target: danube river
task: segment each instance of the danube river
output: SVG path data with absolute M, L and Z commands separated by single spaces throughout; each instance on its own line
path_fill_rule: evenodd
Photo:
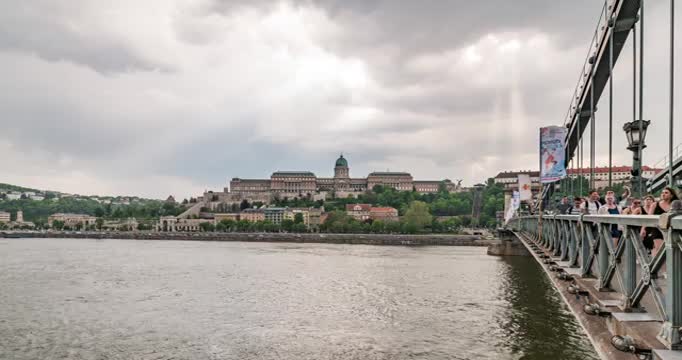
M 500 258 L 485 255 L 485 248 L 461 247 L 389 247 L 354 245 L 295 244 L 63 239 L 0 239 L 0 359 L 365 359 L 597 359 L 596 354 L 580 328 L 531 257 Z

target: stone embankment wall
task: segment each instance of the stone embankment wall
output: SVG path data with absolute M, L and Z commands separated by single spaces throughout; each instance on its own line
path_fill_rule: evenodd
M 160 240 L 228 241 L 255 242 L 310 243 L 349 244 L 422 246 L 488 246 L 497 240 L 487 240 L 477 235 L 400 235 L 378 234 L 329 234 L 323 233 L 317 234 L 267 233 L 217 233 L 139 232 L 8 232 L 0 232 L 0 237 L 23 238 L 73 238 L 106 239 Z

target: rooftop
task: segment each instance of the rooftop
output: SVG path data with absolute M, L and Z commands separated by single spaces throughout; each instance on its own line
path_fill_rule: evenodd
M 392 172 L 389 171 L 385 172 L 373 172 L 368 175 L 370 176 L 411 176 L 411 174 L 406 172 Z
M 315 174 L 309 171 L 277 171 L 272 174 L 272 176 L 298 176 L 315 177 Z

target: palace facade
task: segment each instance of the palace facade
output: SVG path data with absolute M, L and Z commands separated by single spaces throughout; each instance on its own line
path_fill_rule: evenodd
M 311 171 L 277 171 L 272 174 L 269 179 L 255 179 L 233 178 L 223 192 L 206 192 L 201 200 L 207 203 L 219 203 L 226 204 L 237 203 L 242 201 L 270 203 L 274 198 L 301 198 L 305 197 L 317 200 L 332 197 L 355 197 L 379 185 L 401 191 L 416 191 L 422 194 L 438 192 L 440 185 L 443 184 L 448 191 L 453 192 L 459 190 L 459 184 L 454 184 L 450 179 L 438 180 L 415 180 L 409 172 L 372 172 L 366 177 L 355 178 L 350 176 L 350 170 L 347 159 L 342 155 L 336 160 L 333 171 L 333 177 L 318 177 Z
M 268 193 L 274 196 L 285 196 L 292 197 L 313 196 L 320 193 L 333 192 L 338 197 L 345 197 L 349 195 L 356 195 L 372 189 L 377 185 L 393 188 L 400 191 L 410 191 L 415 190 L 421 193 L 434 193 L 438 191 L 440 184 L 444 184 L 448 191 L 454 191 L 458 188 L 450 179 L 438 180 L 414 180 L 411 174 L 406 172 L 372 172 L 367 177 L 357 178 L 351 178 L 347 160 L 342 155 L 335 161 L 334 176 L 330 178 L 318 177 L 313 173 L 308 171 L 278 171 L 273 173 L 269 179 L 250 179 L 234 178 L 230 181 L 229 192 L 237 194 L 247 194 Z

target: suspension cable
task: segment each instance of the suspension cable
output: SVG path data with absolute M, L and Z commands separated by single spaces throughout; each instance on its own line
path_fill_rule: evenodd
M 639 135 L 643 132 L 642 126 L 643 114 L 643 91 L 644 75 L 643 71 L 644 57 L 644 0 L 641 0 L 640 11 L 640 46 L 639 59 L 640 57 L 639 66 L 639 121 L 640 119 L 639 128 Z M 639 159 L 639 165 L 643 164 L 642 149 L 642 141 L 639 141 L 637 155 Z M 642 197 L 642 174 L 640 173 L 638 177 L 638 197 Z
M 580 168 L 580 184 L 579 182 L 580 190 L 580 196 L 583 196 L 583 179 L 582 181 L 583 173 L 583 155 L 585 155 L 585 149 L 583 146 L 584 142 L 583 140 L 584 136 L 580 136 L 580 145 L 578 148 L 580 159 L 578 163 L 578 167 Z M 580 118 L 578 118 L 578 134 L 580 134 Z
M 589 152 L 590 160 L 590 178 L 589 185 L 590 189 L 594 189 L 594 182 L 595 142 L 595 133 L 596 121 L 594 105 L 594 79 L 595 67 L 593 63 L 593 67 L 591 73 L 591 110 L 590 133 L 590 154 Z
M 674 0 L 670 0 L 670 75 L 669 79 L 670 83 L 669 96 L 669 143 L 668 156 L 669 164 L 668 162 L 669 172 L 668 185 L 673 186 L 673 130 L 674 102 Z
M 613 47 L 615 27 L 615 23 L 612 23 L 610 36 L 609 57 L 609 117 L 608 152 L 609 150 L 608 159 L 608 186 L 610 190 L 612 187 L 612 159 L 613 137 Z

